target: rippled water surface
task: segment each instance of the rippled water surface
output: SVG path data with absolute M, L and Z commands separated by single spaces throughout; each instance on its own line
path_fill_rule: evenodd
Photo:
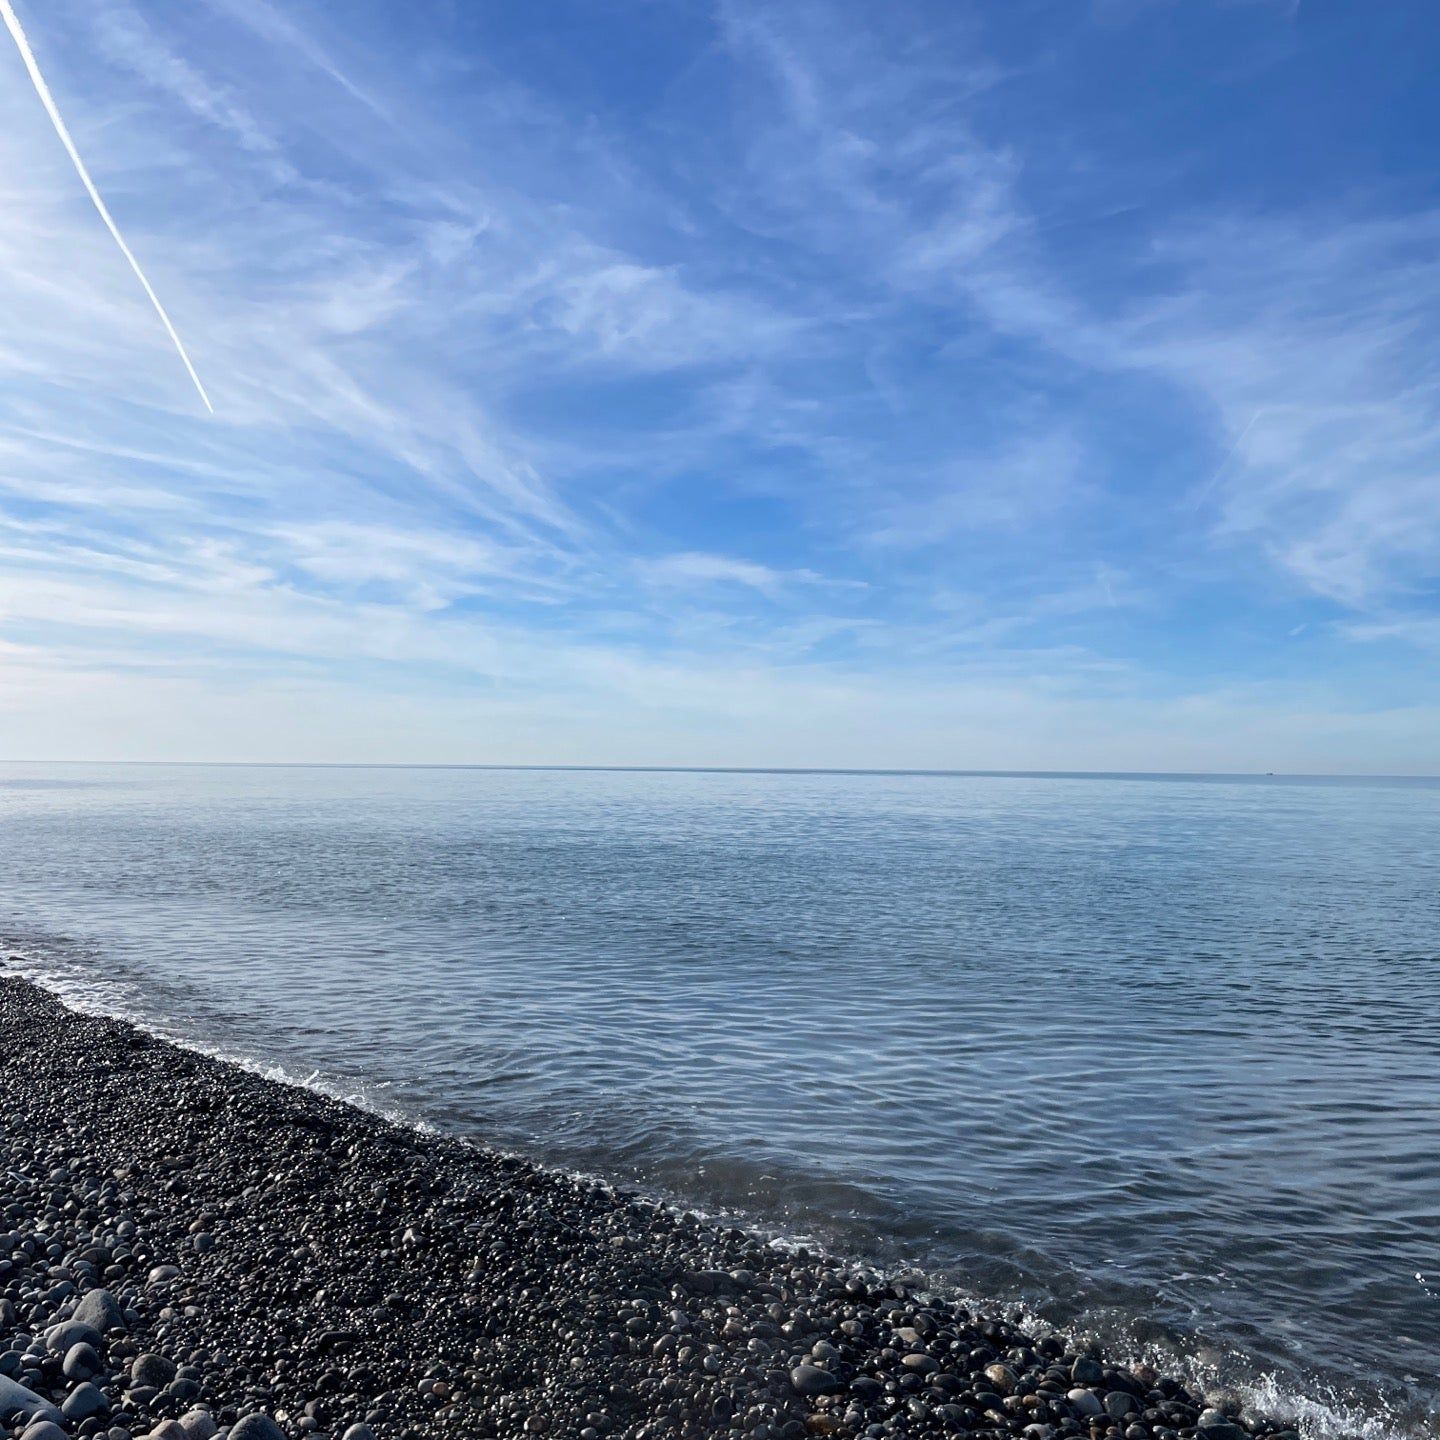
M 1156 1343 L 1240 1376 L 1265 1372 L 1324 1429 L 1411 1430 L 1440 1391 L 1440 792 L 1437 783 L 1064 777 L 9 765 L 0 768 L 0 936 L 55 982 L 199 1044 L 271 1064 L 473 1136 L 762 1220 L 886 1260 L 923 1262 L 980 1296 L 1013 1301 L 1131 1348 Z

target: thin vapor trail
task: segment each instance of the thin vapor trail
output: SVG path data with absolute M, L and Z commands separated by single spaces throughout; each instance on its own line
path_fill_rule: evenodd
M 1190 508 L 1192 512 L 1197 511 L 1216 485 L 1261 415 L 1263 407 L 1255 411 L 1231 446 L 1210 479 L 1192 496 Z M 0 0 L 0 4 L 4 4 L 7 0 Z
M 212 415 L 214 408 L 179 336 L 161 302 L 124 238 L 95 185 L 74 143 L 42 74 L 10 0 L 0 0 L 0 14 L 16 44 L 36 91 L 92 202 L 157 312 L 202 400 Z

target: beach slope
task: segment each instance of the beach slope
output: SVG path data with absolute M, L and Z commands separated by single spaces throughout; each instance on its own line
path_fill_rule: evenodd
M 0 978 L 0 1422 L 33 1440 L 154 1435 L 161 1440 L 274 1440 L 283 1435 L 387 1436 L 752 1437 L 976 1434 L 1123 1440 L 1248 1440 L 1283 1428 L 1213 1406 L 1177 1382 L 984 1319 L 908 1280 L 857 1271 L 486 1149 L 414 1130 L 156 1039 L 121 1021 L 78 1013 L 22 979 Z

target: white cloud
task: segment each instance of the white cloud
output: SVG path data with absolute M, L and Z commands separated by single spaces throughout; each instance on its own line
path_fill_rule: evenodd
M 1077 441 L 1067 433 L 1043 433 L 1018 439 L 994 452 L 977 451 L 947 466 L 943 475 L 931 478 L 919 498 L 903 498 L 878 516 L 874 539 L 882 544 L 941 545 L 963 532 L 1018 531 L 1039 524 L 1081 498 L 1081 453 Z
M 1129 285 L 1087 292 L 1055 258 L 1027 191 L 1025 139 L 986 132 L 977 104 L 1011 79 L 954 30 L 913 37 L 867 6 L 726 2 L 710 64 L 731 66 L 725 120 L 649 162 L 650 132 L 615 139 L 560 97 L 527 96 L 518 81 L 436 97 L 399 58 L 367 59 L 363 34 L 313 33 L 276 4 L 208 0 L 173 23 L 126 0 L 76 1 L 46 14 L 79 96 L 75 124 L 162 280 L 222 413 L 200 425 L 164 345 L 15 88 L 0 87 L 0 639 L 10 684 L 0 749 L 80 751 L 83 714 L 109 705 L 130 753 L 199 753 L 196 744 L 338 758 L 580 759 L 955 764 L 1227 764 L 1300 733 L 1298 752 L 1366 767 L 1363 734 L 1413 769 L 1424 706 L 1361 715 L 1338 687 L 1296 697 L 1220 691 L 1163 663 L 1132 667 L 1118 629 L 1180 603 L 1185 565 L 1225 574 L 1230 598 L 1249 592 L 1257 554 L 1293 589 L 1355 610 L 1348 639 L 1427 639 L 1419 598 L 1440 554 L 1435 478 L 1435 219 L 1355 220 L 1338 199 L 1324 216 L 1147 216 Z M 1106 425 L 1149 423 L 1141 395 L 1188 414 L 1173 430 L 1195 485 L 1144 474 Z M 1097 420 L 1091 401 L 1132 400 Z
M 698 552 L 685 552 L 637 562 L 637 569 L 644 580 L 655 585 L 678 588 L 707 587 L 715 585 L 736 585 L 749 588 L 773 599 L 790 585 L 823 583 L 823 577 L 808 569 L 784 570 L 741 559 Z

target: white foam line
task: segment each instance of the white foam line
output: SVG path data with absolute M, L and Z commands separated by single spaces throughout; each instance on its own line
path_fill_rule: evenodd
M 214 408 L 181 340 L 164 307 L 118 227 L 93 181 L 75 145 L 43 76 L 10 0 L 0 0 L 0 14 L 16 44 L 35 89 L 93 204 L 146 293 L 160 318 L 202 400 L 212 415 Z

